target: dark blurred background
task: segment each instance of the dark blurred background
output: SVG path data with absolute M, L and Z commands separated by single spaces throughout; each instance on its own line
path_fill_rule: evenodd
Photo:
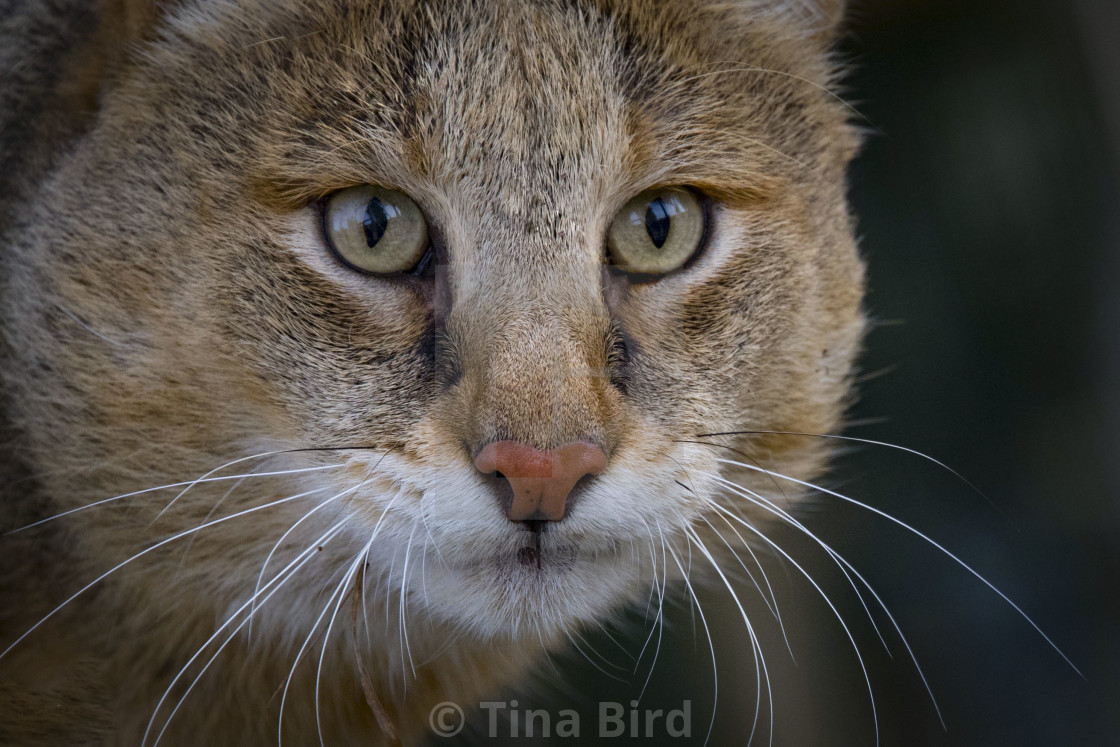
M 851 194 L 870 271 L 869 310 L 876 321 L 862 365 L 865 376 L 849 435 L 906 445 L 943 460 L 978 486 L 986 498 L 943 469 L 908 454 L 868 445 L 847 451 L 828 484 L 917 527 L 978 570 L 1023 609 L 1085 675 L 1079 676 L 1013 608 L 960 566 L 902 528 L 864 511 L 824 498 L 804 521 L 866 576 L 887 603 L 911 643 L 944 716 L 945 729 L 889 620 L 877 616 L 893 657 L 887 654 L 844 579 L 811 544 L 787 531 L 774 536 L 816 576 L 840 609 L 863 653 L 876 700 L 881 745 L 1119 745 L 1120 730 L 1120 2 L 1115 0 L 859 0 L 852 9 L 842 52 L 854 64 L 845 96 L 866 116 L 868 144 L 852 171 Z M 875 726 L 858 659 L 834 615 L 793 567 L 770 562 L 795 662 L 756 596 L 747 592 L 773 684 L 774 745 L 875 745 Z M 640 621 L 592 636 L 562 663 L 567 690 L 520 695 L 520 706 L 556 709 L 605 699 L 627 704 L 642 689 L 649 651 L 637 676 L 629 674 L 645 635 Z M 641 739 L 646 744 L 703 744 L 712 708 L 712 669 L 702 622 L 686 603 L 675 606 L 643 708 L 674 707 L 692 699 L 693 740 Z M 720 669 L 718 707 L 710 745 L 730 747 L 746 744 L 755 711 L 756 683 L 749 637 L 729 596 L 716 589 L 702 595 Z M 769 744 L 765 699 L 755 744 Z M 593 704 L 582 719 L 585 733 L 595 721 Z

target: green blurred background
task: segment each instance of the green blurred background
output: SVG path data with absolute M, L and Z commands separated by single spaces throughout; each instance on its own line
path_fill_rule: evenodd
M 881 745 L 1119 745 L 1120 730 L 1120 3 L 1116 0 L 863 0 L 852 7 L 842 52 L 854 64 L 845 96 L 867 117 L 868 145 L 852 171 L 851 194 L 870 271 L 869 310 L 877 322 L 861 366 L 866 375 L 848 434 L 906 445 L 940 458 L 981 487 L 991 504 L 942 469 L 909 455 L 871 446 L 847 450 L 828 484 L 917 526 L 968 562 L 1020 605 L 1085 674 L 1081 678 L 1015 610 L 963 569 L 896 525 L 833 500 L 823 500 L 804 520 L 873 583 L 906 633 L 944 714 L 945 730 L 897 636 L 883 630 L 893 656 L 887 655 L 845 581 L 811 544 L 788 532 L 774 534 L 834 598 L 864 654 L 876 700 Z M 859 663 L 835 617 L 791 566 L 770 563 L 796 664 L 755 593 L 744 592 L 766 652 L 774 690 L 774 745 L 875 745 L 875 729 Z M 650 660 L 648 652 L 637 675 L 629 674 L 646 633 L 640 618 L 592 637 L 557 665 L 566 673 L 558 690 L 513 694 L 523 707 L 564 708 L 585 703 L 584 732 L 593 731 L 595 700 L 628 702 L 640 691 Z M 703 744 L 712 708 L 712 661 L 700 621 L 683 600 L 673 612 L 643 708 L 678 707 L 685 697 L 692 701 L 693 740 L 641 739 L 644 744 Z M 710 745 L 729 747 L 746 744 L 755 710 L 755 672 L 746 630 L 727 594 L 713 588 L 702 595 L 719 667 L 719 699 Z M 432 744 L 562 744 L 575 740 L 481 739 L 487 721 L 476 716 L 465 736 Z M 771 743 L 765 703 L 756 745 Z

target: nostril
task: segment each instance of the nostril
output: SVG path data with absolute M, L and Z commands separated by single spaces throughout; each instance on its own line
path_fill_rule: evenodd
M 506 507 L 507 515 L 511 520 L 525 522 L 558 521 L 564 517 L 567 498 L 577 483 L 590 475 L 600 474 L 607 467 L 607 456 L 599 446 L 586 442 L 572 442 L 552 450 L 543 450 L 528 444 L 512 441 L 499 441 L 488 444 L 479 452 L 474 461 L 476 468 L 484 474 L 493 474 L 495 478 L 508 482 L 513 494 Z

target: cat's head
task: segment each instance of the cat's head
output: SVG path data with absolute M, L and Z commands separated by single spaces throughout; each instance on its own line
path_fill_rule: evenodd
M 707 436 L 730 431 L 828 433 L 840 422 L 862 327 L 862 270 L 844 197 L 844 170 L 857 145 L 846 107 L 833 95 L 827 15 L 777 2 L 281 2 L 253 5 L 186 0 L 154 22 L 144 43 L 108 64 L 94 118 L 22 214 L 4 293 L 21 421 L 50 494 L 66 509 L 120 493 L 198 476 L 212 467 L 267 451 L 318 449 L 266 458 L 267 471 L 324 467 L 268 482 L 195 486 L 153 523 L 169 497 L 74 515 L 83 541 L 103 554 L 199 526 L 221 497 L 232 510 L 318 490 L 199 533 L 182 584 L 198 593 L 253 580 L 265 553 L 298 521 L 305 543 L 345 520 L 330 542 L 351 558 L 368 557 L 367 571 L 436 618 L 484 634 L 554 635 L 639 595 L 703 534 L 750 504 L 719 481 L 735 472 L 719 459 L 749 460 L 802 479 L 820 469 L 825 449 L 812 439 L 781 435 Z M 741 470 L 733 479 L 763 495 L 776 495 L 775 479 Z M 260 467 L 250 458 L 215 476 Z

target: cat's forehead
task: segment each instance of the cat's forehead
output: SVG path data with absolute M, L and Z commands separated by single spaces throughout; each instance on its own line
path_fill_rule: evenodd
M 372 179 L 412 191 L 447 188 L 466 201 L 493 200 L 497 211 L 521 215 L 543 196 L 576 204 L 601 202 L 656 183 L 692 183 L 719 197 L 754 196 L 781 178 L 800 178 L 806 160 L 818 157 L 823 140 L 815 130 L 836 129 L 844 121 L 811 78 L 829 66 L 789 38 L 726 10 L 727 3 L 517 2 L 478 0 L 471 2 L 380 3 L 278 3 L 250 17 L 204 4 L 208 11 L 181 14 L 166 58 L 153 57 L 160 77 L 177 65 L 181 75 L 203 82 L 206 96 L 239 118 L 258 117 L 235 134 L 257 148 L 250 162 L 299 200 Z M 214 91 L 215 80 L 225 80 L 224 90 Z
M 462 197 L 475 202 L 493 202 L 492 208 L 506 214 L 525 214 L 548 209 L 541 201 L 567 202 L 588 197 L 587 189 L 599 176 L 619 177 L 628 149 L 627 98 L 620 85 L 622 62 L 607 21 L 567 7 L 524 5 L 505 6 L 462 16 L 443 37 L 422 49 L 397 133 L 405 145 L 409 169 L 443 185 L 455 184 Z

